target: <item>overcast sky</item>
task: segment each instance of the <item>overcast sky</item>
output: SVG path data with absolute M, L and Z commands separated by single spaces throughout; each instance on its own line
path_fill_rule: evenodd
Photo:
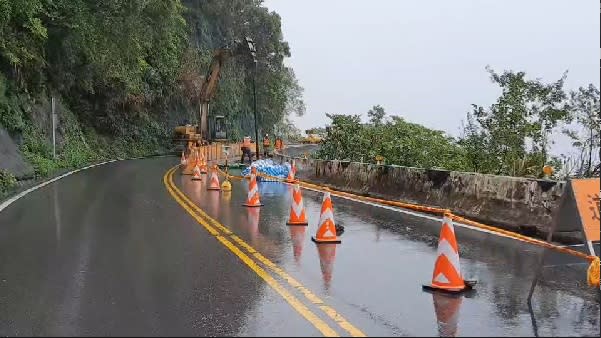
M 494 1 L 474 0 L 407 1 L 397 0 L 265 0 L 264 5 L 281 16 L 284 36 L 291 46 L 292 57 L 285 62 L 293 67 L 304 91 L 307 112 L 304 118 L 295 120 L 302 130 L 329 123 L 325 113 L 364 114 L 373 105 L 380 104 L 391 114 L 403 116 L 410 121 L 458 135 L 461 124 L 472 103 L 487 106 L 494 102 L 500 91 L 490 82 L 485 66 L 489 65 L 500 72 L 504 69 L 523 70 L 531 77 L 551 81 L 557 80 L 568 69 L 567 87 L 572 88 L 593 83 L 599 87 L 600 29 L 599 0 L 498 0 Z

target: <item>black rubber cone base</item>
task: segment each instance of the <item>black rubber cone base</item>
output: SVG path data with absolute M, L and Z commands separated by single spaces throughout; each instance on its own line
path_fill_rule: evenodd
M 317 244 L 341 244 L 341 240 L 329 241 L 322 241 L 318 240 L 314 237 L 312 235 L 311 240 Z
M 261 207 L 265 205 L 263 204 L 253 205 L 249 205 L 245 203 L 243 204 L 242 205 L 242 206 L 249 207 Z
M 459 290 L 450 290 L 439 288 L 434 287 L 431 285 L 422 285 L 422 289 L 425 291 L 436 292 L 440 292 L 450 294 L 460 294 L 474 290 L 474 286 L 478 283 L 474 280 L 464 280 L 465 286 L 463 289 Z
M 293 223 L 287 222 L 286 225 L 291 226 L 308 226 L 308 222 L 304 223 Z

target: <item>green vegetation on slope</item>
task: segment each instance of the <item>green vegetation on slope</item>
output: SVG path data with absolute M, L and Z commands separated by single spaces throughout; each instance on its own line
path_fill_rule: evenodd
M 77 167 L 86 163 L 110 157 L 141 156 L 170 149 L 173 127 L 186 121 L 196 122 L 198 107 L 197 96 L 202 78 L 207 72 L 213 50 L 245 36 L 254 38 L 258 52 L 257 88 L 260 122 L 267 131 L 285 122 L 288 113 L 302 113 L 304 107 L 293 71 L 283 65 L 283 59 L 291 54 L 282 36 L 279 15 L 269 12 L 257 0 L 207 1 L 149 0 L 109 0 L 103 1 L 81 0 L 0 0 L 0 126 L 7 130 L 19 145 L 25 158 L 34 165 L 37 176 L 46 176 L 61 168 Z M 211 105 L 211 111 L 227 115 L 234 138 L 252 130 L 250 70 L 241 60 L 233 60 L 226 65 L 215 101 Z M 58 106 L 57 159 L 52 156 L 50 119 L 50 96 L 57 97 Z

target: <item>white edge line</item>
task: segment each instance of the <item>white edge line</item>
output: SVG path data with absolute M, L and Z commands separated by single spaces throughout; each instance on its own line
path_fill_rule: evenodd
M 443 218 L 441 216 L 440 218 L 416 212 L 407 210 L 400 207 L 396 207 L 370 202 L 360 200 L 344 196 L 332 194 L 333 197 L 340 198 L 369 205 L 378 207 L 389 210 L 427 219 L 437 221 L 442 221 Z M 516 238 L 505 234 L 492 231 L 453 221 L 453 224 L 462 227 L 469 229 L 475 230 L 481 232 L 491 234 L 502 237 L 518 241 Z M 584 246 L 584 244 L 577 244 L 573 245 L 560 245 L 560 247 L 573 247 Z M 301 187 L 301 188 L 317 192 L 323 192 L 313 188 Z M 536 246 L 536 244 L 530 243 L 525 242 L 525 243 Z
M 431 220 L 437 221 L 441 221 L 442 217 L 440 218 L 420 213 L 407 210 L 400 207 L 395 207 L 376 203 L 364 201 L 352 198 L 345 196 L 341 196 L 334 194 L 332 194 L 333 197 L 340 198 L 373 206 L 402 213 Z M 485 233 L 491 234 L 515 240 L 515 238 L 505 234 L 499 233 L 484 229 L 479 228 L 465 224 L 454 222 L 454 225 L 478 231 Z M 313 188 L 301 187 L 301 188 L 317 192 L 323 192 Z
M 125 159 L 115 159 L 91 165 L 81 168 L 65 173 L 47 181 L 43 182 L 20 193 L 10 198 L 4 202 L 0 204 L 0 212 L 1 212 L 13 203 L 30 193 L 47 185 L 54 182 L 71 175 L 84 170 L 103 165 L 119 161 L 132 160 L 147 158 L 148 157 L 135 157 L 137 158 Z

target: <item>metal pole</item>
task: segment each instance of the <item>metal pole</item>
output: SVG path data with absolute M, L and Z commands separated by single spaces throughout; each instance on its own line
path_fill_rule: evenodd
M 53 152 L 53 159 L 56 159 L 56 117 L 55 104 L 55 100 L 54 96 L 51 97 L 52 123 L 52 132 Z
M 257 111 L 257 107 L 256 86 L 256 81 L 257 65 L 256 60 L 254 66 L 253 83 L 253 88 L 254 110 L 254 125 L 255 129 L 256 151 L 256 159 L 259 160 L 259 136 L 258 132 Z

